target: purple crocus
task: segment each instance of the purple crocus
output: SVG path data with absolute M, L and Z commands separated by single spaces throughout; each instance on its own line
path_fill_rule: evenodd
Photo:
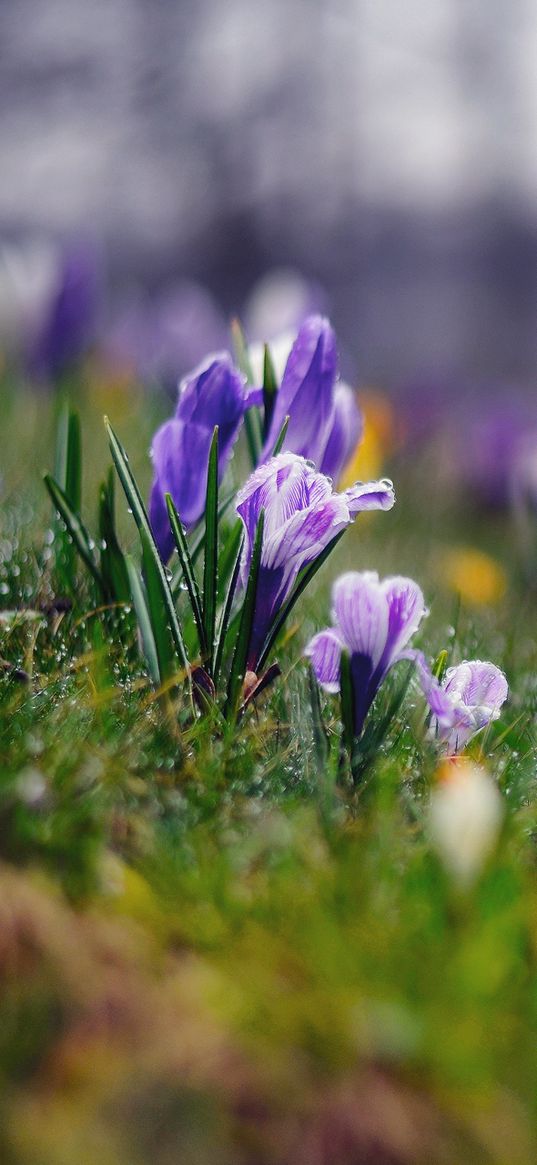
M 355 394 L 349 385 L 341 381 L 335 385 L 333 417 L 320 466 L 321 471 L 336 480 L 338 479 L 361 439 L 363 434 L 363 418 L 357 403 Z
M 40 378 L 51 381 L 60 377 L 88 353 L 97 336 L 103 299 L 103 274 L 100 253 L 96 247 L 86 241 L 79 241 L 67 248 L 61 257 L 49 300 L 29 356 L 30 370 Z
M 435 717 L 431 724 L 431 732 L 449 754 L 455 754 L 461 751 L 473 736 L 499 717 L 501 708 L 508 696 L 508 685 L 504 673 L 495 665 L 488 661 L 465 661 L 447 670 L 442 685 L 442 690 L 449 700 L 452 708 L 452 723 L 441 725 Z
M 380 580 L 376 572 L 347 572 L 335 581 L 332 594 L 334 625 L 314 636 L 304 652 L 310 659 L 318 682 L 329 692 L 339 692 L 342 650 L 349 652 L 354 696 L 353 721 L 354 734 L 357 739 L 362 731 L 366 716 L 380 687 L 388 673 L 399 661 L 407 659 L 415 663 L 423 690 L 439 724 L 450 726 L 453 719 L 452 703 L 429 670 L 423 654 L 407 646 L 427 612 L 422 591 L 416 582 L 408 578 L 397 576 Z
M 346 385 L 337 383 L 338 361 L 335 334 L 328 320 L 320 316 L 310 316 L 303 323 L 288 355 L 263 453 L 265 459 L 270 457 L 287 414 L 290 419 L 283 448 L 313 461 L 319 471 L 338 478 L 362 433 L 362 417 L 352 390 Z
M 359 511 L 374 509 L 390 509 L 395 501 L 392 483 L 386 480 L 369 483 L 358 483 L 341 494 L 334 493 L 329 479 L 317 471 L 302 457 L 290 452 L 278 454 L 253 472 L 238 496 L 236 509 L 244 524 L 245 540 L 241 568 L 243 586 L 247 581 L 259 516 L 264 511 L 264 526 L 253 630 L 248 655 L 248 669 L 255 672 L 262 647 L 272 621 L 291 591 L 299 572 L 314 561 L 340 531 L 350 524 Z
M 215 424 L 219 426 L 219 477 L 223 476 L 246 409 L 250 401 L 244 378 L 234 365 L 229 354 L 225 352 L 210 357 L 181 382 L 175 416 L 163 424 L 154 437 L 151 451 L 154 467 L 154 474 L 149 503 L 150 520 L 161 556 L 166 561 L 171 554 L 173 543 L 164 495 L 170 492 L 185 528 L 192 528 L 203 514 L 206 495 L 208 458 Z

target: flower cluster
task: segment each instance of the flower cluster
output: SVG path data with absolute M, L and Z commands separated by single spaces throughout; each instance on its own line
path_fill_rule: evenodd
M 351 388 L 339 381 L 336 337 L 327 319 L 313 315 L 304 321 L 294 341 L 282 337 L 272 367 L 279 385 L 265 416 L 257 464 L 236 497 L 236 512 L 243 526 L 242 550 L 237 565 L 238 582 L 244 595 L 251 574 L 258 531 L 262 529 L 250 619 L 243 644 L 247 672 L 256 681 L 280 621 L 298 591 L 298 582 L 325 555 L 361 510 L 389 510 L 396 500 L 389 480 L 357 483 L 337 493 L 332 484 L 352 458 L 362 435 L 362 418 Z M 342 656 L 348 656 L 351 695 L 350 732 L 357 741 L 379 688 L 392 668 L 403 659 L 412 662 L 430 710 L 429 734 L 446 753 L 459 752 L 473 735 L 498 716 L 508 691 L 504 675 L 491 663 L 468 661 L 448 670 L 441 683 L 431 670 L 423 653 L 410 644 L 427 612 L 421 588 L 413 580 L 397 576 L 382 580 L 374 572 L 350 572 L 337 579 L 333 591 L 333 625 L 315 635 L 305 650 L 319 684 L 329 693 L 340 691 Z M 218 478 L 222 479 L 248 409 L 268 405 L 261 383 L 266 365 L 254 349 L 248 359 L 257 383 L 250 386 L 227 352 L 211 357 L 182 382 L 175 416 L 161 427 L 153 441 L 154 478 L 150 498 L 150 517 L 161 556 L 167 561 L 174 547 L 165 495 L 170 495 L 187 532 L 204 514 L 207 466 L 215 424 L 218 428 Z M 276 445 L 283 442 L 283 450 L 273 456 Z
M 212 707 L 227 720 L 235 720 L 279 672 L 276 662 L 265 668 L 271 651 L 297 600 L 346 530 L 362 511 L 390 511 L 396 498 L 390 480 L 353 481 L 352 472 L 364 425 L 353 391 L 339 379 L 336 340 L 331 324 L 320 315 L 305 318 L 294 341 L 282 338 L 275 357 L 250 350 L 238 326 L 235 333 L 238 365 L 227 350 L 211 355 L 181 381 L 175 414 L 157 430 L 152 443 L 153 477 L 147 511 L 123 448 L 107 422 L 113 460 L 141 537 L 141 570 L 122 551 L 115 526 L 113 483 L 109 478 L 99 492 L 99 542 L 90 536 L 77 509 L 79 466 L 76 418 L 64 417 L 60 464 L 66 469 L 62 481 L 46 477 L 47 488 L 104 602 L 112 606 L 132 600 L 148 669 L 155 684 L 167 684 L 180 673 L 190 689 L 190 709 Z M 401 660 L 412 663 L 429 708 L 428 736 L 443 753 L 454 755 L 478 732 L 497 718 L 508 693 L 505 676 L 492 662 L 465 661 L 439 678 L 412 640 L 427 612 L 423 594 L 416 581 L 398 576 L 381 580 L 376 573 L 349 571 L 336 581 L 333 591 L 333 624 L 313 637 L 305 651 L 318 682 L 329 694 L 340 691 L 344 741 L 350 752 L 351 772 L 368 713 L 386 676 Z M 229 518 L 233 492 L 221 499 L 219 489 L 244 426 L 253 469 L 235 495 L 235 520 Z M 175 551 L 174 571 L 165 567 Z
M 173 549 L 164 496 L 170 492 L 185 528 L 191 529 L 203 515 L 208 457 L 214 426 L 219 427 L 219 476 L 223 477 L 247 410 L 262 403 L 261 385 L 247 388 L 245 377 L 235 366 L 229 353 L 220 353 L 209 358 L 181 382 L 175 415 L 158 430 L 152 445 L 154 476 L 150 499 L 150 517 L 162 558 L 167 561 Z M 269 461 L 285 420 L 290 418 L 283 448 L 313 462 L 320 472 L 337 479 L 361 438 L 362 419 L 353 391 L 339 380 L 335 334 L 327 320 L 314 315 L 305 321 L 289 351 L 266 438 L 259 457 L 262 464 Z

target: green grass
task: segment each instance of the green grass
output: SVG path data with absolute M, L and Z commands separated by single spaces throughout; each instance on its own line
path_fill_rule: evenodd
M 53 466 L 54 406 L 49 400 L 6 390 L 1 446 L 0 593 L 4 610 L 18 612 L 0 623 L 0 901 L 0 1159 L 10 1165 L 165 1165 L 382 1162 L 534 1164 L 536 1147 L 537 875 L 535 858 L 536 815 L 537 596 L 531 584 L 532 545 L 522 545 L 508 514 L 487 519 L 437 480 L 434 457 L 399 458 L 390 466 L 399 499 L 393 513 L 359 519 L 295 610 L 278 656 L 283 675 L 235 730 L 222 732 L 210 717 L 191 725 L 181 693 L 155 691 L 140 655 L 131 613 L 99 613 L 82 569 L 73 594 L 62 593 L 51 509 L 40 475 Z M 499 783 L 506 811 L 499 843 L 473 886 L 463 891 L 444 868 L 427 835 L 428 802 L 438 758 L 423 734 L 424 704 L 412 683 L 356 794 L 337 781 L 337 704 L 320 698 L 333 745 L 328 761 L 316 725 L 302 645 L 328 618 L 330 579 L 347 567 L 410 574 L 420 581 L 432 609 L 419 641 L 431 659 L 445 646 L 451 663 L 466 657 L 491 658 L 507 671 L 512 695 L 499 722 L 469 749 Z M 83 515 L 96 528 L 97 486 L 110 464 L 101 413 L 120 430 L 144 492 L 149 480 L 147 449 L 159 406 L 124 396 L 80 401 L 84 450 Z M 506 597 L 494 608 L 468 609 L 442 588 L 436 563 L 450 543 L 480 546 L 500 559 L 509 577 Z M 117 506 L 124 549 L 136 549 L 136 530 L 118 493 Z M 403 668 L 382 691 L 373 713 L 378 722 L 404 678 Z

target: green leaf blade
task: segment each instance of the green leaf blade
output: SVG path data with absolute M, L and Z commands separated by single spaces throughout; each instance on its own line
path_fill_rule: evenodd
M 126 497 L 139 531 L 144 531 L 162 586 L 163 600 L 165 604 L 171 632 L 180 661 L 186 673 L 190 697 L 192 703 L 192 690 L 188 658 L 184 641 L 179 624 L 168 578 L 164 569 L 139 489 L 130 469 L 126 453 L 106 417 L 105 424 L 108 436 L 113 460 Z
M 140 533 L 142 548 L 142 559 L 147 601 L 147 609 L 151 625 L 157 656 L 160 682 L 164 683 L 172 677 L 176 670 L 176 655 L 167 617 L 167 611 L 161 575 L 157 568 L 154 555 L 146 534 L 143 529 Z
M 210 676 L 213 670 L 215 647 L 217 590 L 218 584 L 218 426 L 215 426 L 210 451 L 208 466 L 205 517 L 205 545 L 203 583 L 203 620 L 207 658 L 206 663 Z
M 201 656 L 206 656 L 207 649 L 203 616 L 202 601 L 185 532 L 171 495 L 167 493 L 165 497 L 170 524 L 181 566 L 181 576 L 185 581 L 198 634 Z
M 78 513 L 73 510 L 63 490 L 55 479 L 49 474 L 45 474 L 43 480 L 55 508 L 63 522 L 81 558 L 97 584 L 104 593 L 103 581 L 93 552 L 92 541 L 88 532 Z
M 161 676 L 157 650 L 147 603 L 147 599 L 144 587 L 134 563 L 130 556 L 126 556 L 125 562 L 132 600 L 140 634 L 143 652 L 147 663 L 150 676 L 154 684 L 158 686 L 161 682 Z
M 261 511 L 257 526 L 248 580 L 242 608 L 229 680 L 227 700 L 224 712 L 225 719 L 229 721 L 236 718 L 238 702 L 246 671 L 248 649 L 250 641 L 254 618 L 263 540 L 264 522 L 264 511 Z

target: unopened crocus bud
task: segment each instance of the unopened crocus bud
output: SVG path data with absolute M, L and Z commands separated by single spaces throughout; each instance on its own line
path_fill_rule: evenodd
M 442 763 L 438 771 L 438 779 L 432 793 L 429 814 L 429 830 L 432 841 L 446 867 L 460 885 L 468 886 L 476 879 L 497 841 L 503 817 L 503 804 L 499 790 L 485 768 L 463 758 L 456 758 Z

